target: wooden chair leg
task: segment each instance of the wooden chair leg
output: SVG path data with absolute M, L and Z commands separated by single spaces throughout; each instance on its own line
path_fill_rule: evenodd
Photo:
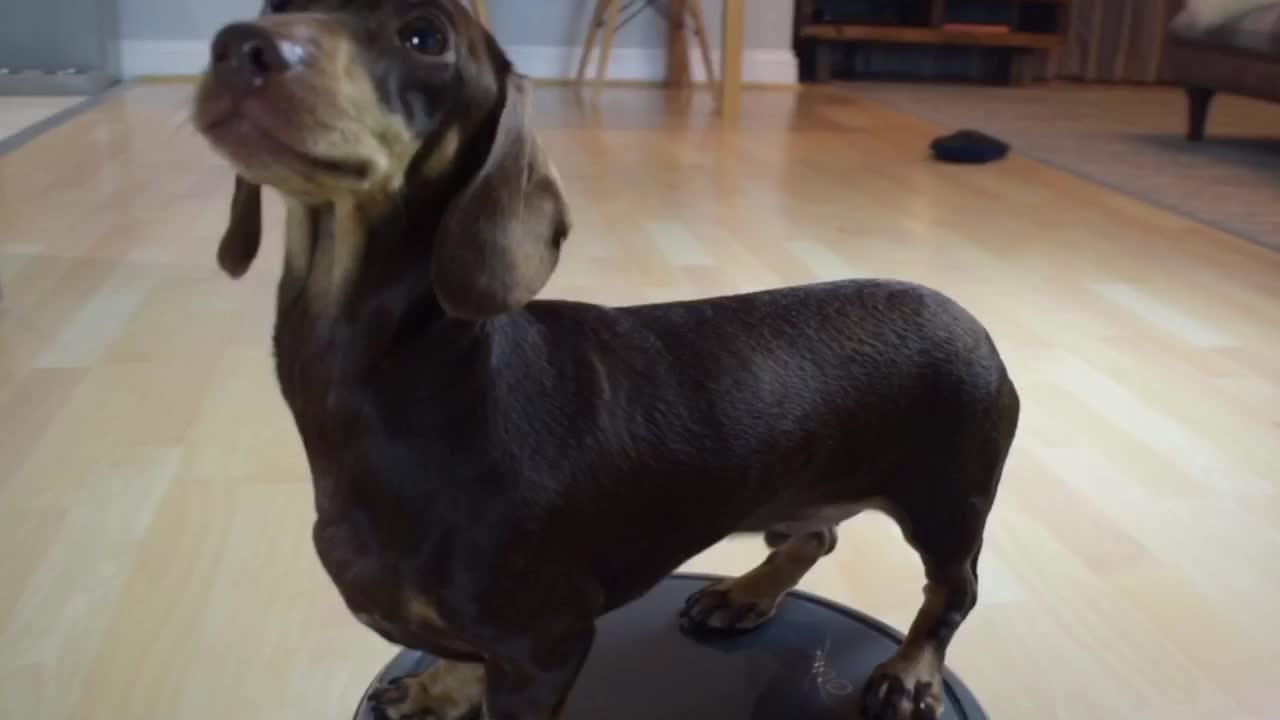
M 472 8 L 475 15 L 486 28 L 491 28 L 489 13 L 487 7 L 487 0 L 472 0 Z
M 687 7 L 692 0 L 668 0 L 667 69 L 667 85 L 672 88 L 685 89 L 691 84 L 691 71 L 689 65 L 689 47 L 687 31 L 688 13 Z
M 705 18 L 702 6 L 702 0 L 689 0 L 686 4 L 692 20 L 696 37 L 698 41 L 706 72 L 706 80 L 708 84 L 713 86 L 717 83 L 716 79 L 717 73 L 706 28 Z
M 601 91 L 607 78 L 610 57 L 617 30 L 622 0 L 604 0 L 607 4 L 606 21 L 603 29 L 604 35 L 598 63 L 595 85 L 597 93 Z
M 597 0 L 593 13 L 590 27 L 588 31 L 576 76 L 578 83 L 584 82 L 592 51 L 594 48 L 605 20 L 605 12 L 611 0 Z

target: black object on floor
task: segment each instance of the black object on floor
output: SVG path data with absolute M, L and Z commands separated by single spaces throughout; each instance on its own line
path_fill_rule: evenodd
M 717 577 L 679 574 L 667 578 L 646 596 L 602 618 L 595 645 L 565 710 L 563 720 L 853 720 L 862 686 L 876 665 L 890 656 L 903 636 L 879 621 L 816 596 L 798 592 L 789 595 L 774 618 L 756 631 L 738 636 L 693 638 L 681 632 L 678 616 L 687 596 Z M 987 716 L 960 680 L 947 672 L 945 720 L 986 720 Z M 370 691 L 397 677 L 418 672 L 431 665 L 432 657 L 404 650 L 388 664 L 370 686 Z M 355 720 L 376 720 L 381 715 L 370 708 L 365 695 L 356 711 Z
M 946 162 L 974 164 L 987 163 L 1004 158 L 1011 148 L 1008 144 L 998 139 L 975 130 L 962 130 L 935 139 L 930 146 L 936 159 Z

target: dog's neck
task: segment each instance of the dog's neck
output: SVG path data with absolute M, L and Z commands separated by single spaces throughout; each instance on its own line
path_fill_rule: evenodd
M 296 341 L 306 337 L 322 344 L 341 335 L 359 335 L 359 341 L 347 345 L 365 349 L 374 355 L 408 326 L 441 320 L 445 316 L 431 285 L 431 233 L 443 209 L 419 197 L 407 202 L 394 198 L 388 201 L 369 199 L 312 204 L 286 199 L 285 262 L 279 289 L 279 312 L 293 327 Z
M 438 226 L 452 192 L 484 161 L 483 152 L 456 164 L 464 137 L 454 124 L 430 143 L 435 149 L 424 157 L 411 173 L 392 173 L 393 178 L 411 174 L 426 182 L 409 191 L 406 182 L 392 183 L 361 196 L 350 196 L 317 203 L 286 197 L 286 259 L 283 284 L 287 294 L 296 299 L 303 299 L 314 320 L 325 324 L 335 321 L 361 301 L 358 286 L 364 273 L 371 270 L 383 276 L 374 279 L 380 284 L 393 283 L 406 292 L 434 296 L 429 284 L 429 238 Z M 417 304 L 424 298 L 403 298 L 408 304 Z
M 285 276 L 292 292 L 304 294 L 304 302 L 316 321 L 329 322 L 336 318 L 349 297 L 363 261 L 368 241 L 368 224 L 363 206 L 353 200 L 344 200 L 322 205 L 310 205 L 291 199 L 287 202 L 286 221 L 286 253 Z

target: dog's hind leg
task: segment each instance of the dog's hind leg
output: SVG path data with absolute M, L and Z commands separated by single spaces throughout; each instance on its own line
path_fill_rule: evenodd
M 742 632 L 754 629 L 772 617 L 784 595 L 793 588 L 816 562 L 835 548 L 837 539 L 835 527 L 829 527 L 792 535 L 781 532 L 766 533 L 766 541 L 773 550 L 763 563 L 744 575 L 712 584 L 690 596 L 680 616 L 688 629 L 696 630 L 731 631 Z
M 924 600 L 901 645 L 895 654 L 876 668 L 862 691 L 862 717 L 880 720 L 935 720 L 942 715 L 944 692 L 942 676 L 946 652 L 952 638 L 977 602 L 977 578 L 975 570 L 981 545 L 981 525 L 980 520 L 964 532 L 930 532 L 926 537 L 908 536 L 924 562 L 926 578 Z M 924 518 L 914 517 L 914 525 Z
M 896 654 L 877 667 L 862 691 L 862 717 L 874 720 L 936 720 L 942 716 L 944 705 L 943 670 L 947 651 L 953 637 L 977 602 L 978 585 L 977 568 L 985 530 L 1012 439 L 1017 417 L 1017 399 L 1011 389 L 1002 402 L 1000 415 L 991 423 L 996 431 L 984 438 L 957 441 L 954 452 L 940 452 L 905 470 L 906 475 L 927 479 L 927 485 L 915 485 L 912 492 L 902 492 L 891 513 L 923 562 L 926 579 L 923 602 Z

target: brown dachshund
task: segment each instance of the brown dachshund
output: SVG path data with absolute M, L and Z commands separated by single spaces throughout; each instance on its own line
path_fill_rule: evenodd
M 422 676 L 399 679 L 376 694 L 388 716 L 457 720 L 481 708 L 490 720 L 551 720 L 559 715 L 592 644 L 598 617 L 640 596 L 691 557 L 733 533 L 761 533 L 772 551 L 758 569 L 700 590 L 681 611 L 689 630 L 748 631 L 766 621 L 811 566 L 836 546 L 836 525 L 869 507 L 891 515 L 924 561 L 926 598 L 899 651 L 880 665 L 847 715 L 899 719 L 936 718 L 943 704 L 941 673 L 949 641 L 976 602 L 977 564 L 987 519 L 1018 422 L 1019 399 L 988 333 L 968 312 L 935 291 L 902 281 L 854 280 L 683 302 L 617 308 L 536 298 L 555 268 L 571 222 L 558 177 L 529 125 L 530 83 L 515 71 L 497 43 L 457 0 L 278 0 L 256 21 L 227 26 L 213 40 L 211 66 L 198 91 L 195 115 L 200 130 L 239 173 L 231 220 L 218 257 L 232 276 L 246 272 L 260 244 L 260 186 L 273 187 L 287 200 L 286 261 L 278 292 L 274 346 L 279 383 L 305 446 L 315 490 L 314 542 L 324 566 L 354 615 L 388 641 L 442 657 Z

